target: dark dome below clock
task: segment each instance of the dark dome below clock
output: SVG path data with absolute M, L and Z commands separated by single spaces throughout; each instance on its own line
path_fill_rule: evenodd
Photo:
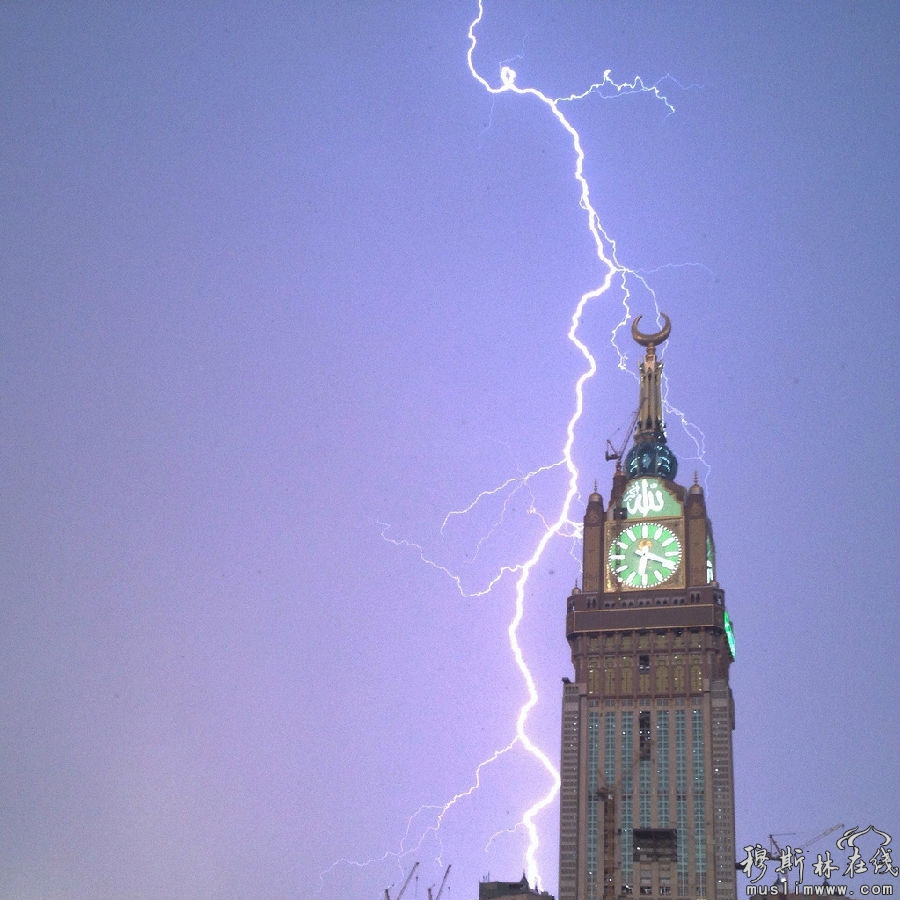
M 634 478 L 646 475 L 657 475 L 668 480 L 674 480 L 677 473 L 677 460 L 674 454 L 667 445 L 664 438 L 659 438 L 653 441 L 636 443 L 628 453 L 625 462 L 625 470 L 629 478 Z

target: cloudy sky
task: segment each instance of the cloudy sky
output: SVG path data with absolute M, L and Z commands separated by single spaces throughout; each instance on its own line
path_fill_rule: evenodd
M 446 898 L 475 898 L 479 878 L 520 878 L 526 843 L 518 822 L 551 782 L 520 745 L 478 771 L 479 789 L 440 809 L 475 784 L 478 764 L 510 743 L 527 690 L 507 645 L 516 578 L 497 574 L 528 559 L 566 494 L 561 453 L 585 361 L 565 336 L 577 302 L 605 278 L 579 199 L 572 138 L 537 97 L 489 93 L 466 63 L 476 3 L 102 3 L 0 4 L 0 432 L 2 436 L 0 896 L 22 898 L 204 898 L 378 900 L 420 861 L 407 895 L 421 900 L 452 863 Z M 669 383 L 669 434 L 684 482 L 701 479 L 716 532 L 719 573 L 735 628 L 737 844 L 802 841 L 838 823 L 900 833 L 898 810 L 898 196 L 898 6 L 894 3 L 487 2 L 472 60 L 487 85 L 499 88 L 501 65 L 514 67 L 518 85 L 565 98 L 609 77 L 657 86 L 660 93 L 595 94 L 560 106 L 580 136 L 593 205 L 630 276 L 632 313 L 653 317 L 655 298 L 674 324 L 664 356 Z M 609 338 L 625 313 L 619 281 L 586 307 L 579 333 L 598 361 L 575 433 L 579 518 L 595 480 L 606 498 L 612 473 L 603 450 L 623 441 L 637 397 L 634 344 Z M 540 696 L 526 729 L 553 760 L 558 757 L 561 677 L 571 674 L 564 628 L 565 599 L 579 574 L 577 542 L 562 536 L 551 541 L 527 582 L 520 640 Z M 538 817 L 541 885 L 556 890 L 556 807 Z M 811 849 L 835 851 L 836 832 Z

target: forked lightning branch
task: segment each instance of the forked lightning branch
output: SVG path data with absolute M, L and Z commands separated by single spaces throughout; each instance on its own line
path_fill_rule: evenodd
M 450 566 L 429 559 L 416 541 L 388 537 L 386 526 L 381 534 L 393 544 L 415 549 L 422 560 L 451 578 L 464 596 L 483 596 L 496 589 L 508 574 L 515 579 L 512 617 L 507 630 L 509 649 L 524 684 L 526 697 L 517 712 L 511 712 L 511 740 L 477 765 L 469 785 L 444 803 L 424 805 L 411 815 L 399 847 L 377 858 L 399 862 L 423 847 L 430 836 L 441 846 L 441 826 L 455 806 L 479 788 L 482 770 L 515 747 L 525 750 L 546 773 L 546 792 L 529 803 L 514 831 L 524 834 L 524 870 L 531 885 L 544 883 L 537 862 L 541 843 L 538 822 L 541 814 L 557 800 L 563 778 L 549 755 L 534 743 L 528 732 L 528 718 L 539 700 L 538 687 L 526 661 L 517 633 L 525 615 L 525 591 L 531 575 L 554 538 L 580 536 L 584 525 L 571 513 L 579 495 L 580 474 L 574 459 L 576 430 L 584 411 L 584 385 L 597 373 L 597 363 L 580 330 L 585 306 L 608 296 L 618 302 L 611 342 L 618 356 L 619 368 L 625 368 L 626 358 L 616 343 L 617 332 L 631 317 L 632 288 L 638 285 L 650 296 L 655 317 L 665 319 L 664 331 L 653 334 L 631 333 L 649 350 L 645 365 L 654 366 L 654 348 L 668 337 L 669 321 L 660 313 L 653 290 L 641 274 L 620 262 L 616 245 L 601 223 L 584 170 L 585 154 L 579 133 L 563 112 L 564 105 L 594 98 L 609 99 L 629 94 L 644 94 L 662 105 L 666 117 L 675 110 L 660 88 L 637 77 L 618 83 L 606 69 L 601 80 L 565 97 L 551 97 L 537 88 L 520 84 L 515 70 L 499 64 L 493 76 L 484 76 L 475 63 L 478 43 L 476 33 L 484 15 L 483 1 L 479 0 L 477 14 L 469 26 L 467 61 L 472 78 L 493 98 L 502 95 L 533 101 L 559 125 L 561 139 L 571 147 L 573 200 L 584 213 L 584 225 L 591 237 L 594 251 L 592 266 L 599 261 L 602 273 L 601 282 L 574 300 L 566 338 L 582 358 L 582 371 L 572 383 L 572 412 L 562 431 L 559 461 L 536 467 L 527 475 L 505 484 L 523 484 L 547 469 L 564 467 L 567 482 L 554 513 L 540 513 L 544 531 L 530 549 L 524 547 L 520 559 L 503 564 L 482 587 L 464 592 L 460 575 Z M 609 558 L 603 567 L 606 586 L 619 590 L 683 587 L 686 564 L 683 488 L 674 489 L 666 479 L 676 474 L 665 466 L 675 458 L 643 450 L 661 464 L 658 470 L 646 471 L 656 477 L 637 480 L 622 500 L 624 509 L 662 512 L 663 522 L 628 524 L 608 545 Z M 680 418 L 702 461 L 703 434 L 684 420 Z M 651 391 L 659 426 L 664 404 L 659 380 Z M 455 517 L 472 509 L 481 497 L 498 489 L 486 490 Z M 369 863 L 341 860 L 332 865 L 365 865 Z M 700 566 L 706 575 L 712 570 L 706 558 Z M 661 379 L 662 363 L 653 371 Z

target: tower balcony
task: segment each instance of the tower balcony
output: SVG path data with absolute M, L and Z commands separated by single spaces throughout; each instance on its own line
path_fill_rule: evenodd
M 724 628 L 724 592 L 716 585 L 705 585 L 681 592 L 656 594 L 641 592 L 616 594 L 590 593 L 575 593 L 569 599 L 566 624 L 567 638 L 582 633 L 607 631 L 679 628 Z

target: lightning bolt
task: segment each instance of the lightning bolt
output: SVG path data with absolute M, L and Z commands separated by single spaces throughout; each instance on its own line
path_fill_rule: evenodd
M 442 822 L 455 805 L 479 789 L 482 771 L 517 746 L 523 748 L 545 770 L 549 784 L 545 793 L 531 804 L 514 830 L 525 832 L 524 868 L 530 885 L 542 884 L 536 856 L 541 843 L 536 820 L 556 799 L 560 786 L 560 773 L 551 759 L 528 735 L 527 722 L 539 699 L 536 682 L 527 664 L 518 636 L 525 613 L 525 590 L 531 575 L 553 538 L 579 539 L 583 525 L 570 516 L 578 491 L 579 472 L 573 456 L 577 426 L 584 412 L 584 387 L 597 371 L 597 362 L 579 332 L 586 306 L 616 288 L 621 294 L 622 316 L 611 331 L 610 342 L 618 356 L 618 367 L 636 377 L 617 341 L 619 331 L 630 320 L 632 290 L 647 291 L 659 319 L 657 295 L 643 274 L 621 263 L 615 241 L 608 235 L 593 204 L 589 184 L 584 173 L 585 155 L 579 133 L 564 114 L 563 105 L 578 102 L 594 95 L 609 100 L 632 94 L 647 94 L 664 106 L 668 118 L 676 109 L 660 87 L 666 79 L 681 88 L 669 75 L 650 85 L 639 76 L 623 83 L 613 80 L 611 70 L 604 71 L 602 79 L 582 91 L 563 97 L 550 97 L 537 88 L 519 85 L 516 71 L 507 64 L 500 65 L 498 83 L 492 83 L 477 70 L 474 60 L 477 43 L 476 32 L 484 16 L 484 0 L 478 0 L 478 11 L 468 30 L 467 65 L 472 76 L 490 96 L 513 95 L 535 99 L 551 114 L 570 139 L 574 157 L 572 173 L 595 252 L 605 274 L 600 284 L 580 297 L 572 312 L 567 338 L 583 358 L 583 369 L 574 384 L 574 409 L 566 425 L 565 439 L 558 461 L 507 480 L 478 494 L 467 506 L 447 513 L 441 525 L 441 536 L 454 518 L 467 516 L 489 498 L 503 497 L 502 509 L 474 550 L 475 558 L 491 535 L 502 526 L 512 498 L 541 474 L 559 469 L 565 470 L 565 491 L 555 516 L 545 517 L 537 511 L 533 497 L 527 512 L 539 517 L 542 529 L 531 554 L 523 561 L 501 566 L 480 587 L 465 586 L 463 576 L 428 555 L 419 543 L 389 535 L 390 526 L 380 522 L 382 537 L 393 545 L 416 550 L 421 561 L 452 579 L 462 597 L 485 597 L 505 576 L 514 576 L 514 613 L 507 630 L 509 647 L 526 689 L 526 698 L 517 714 L 513 739 L 477 765 L 471 785 L 443 804 L 422 806 L 410 817 L 398 849 L 366 862 L 339 859 L 320 878 L 342 863 L 359 867 L 392 858 L 399 864 L 402 857 L 421 849 L 428 836 L 436 839 L 443 852 L 440 836 Z M 705 436 L 668 402 L 666 384 L 665 409 L 678 417 L 697 449 L 697 459 L 704 462 Z M 414 824 L 426 813 L 431 813 L 431 822 L 413 841 Z M 499 835 L 499 831 L 488 840 L 488 846 Z
M 554 763 L 529 737 L 526 728 L 529 715 L 539 700 L 537 688 L 518 639 L 518 630 L 524 616 L 525 589 L 531 573 L 556 535 L 577 533 L 580 525 L 571 519 L 572 504 L 578 495 L 579 473 L 573 457 L 576 427 L 584 412 L 584 386 L 597 372 L 597 363 L 589 348 L 578 334 L 584 310 L 589 303 L 607 293 L 617 280 L 623 293 L 624 315 L 613 331 L 612 342 L 619 356 L 619 367 L 626 368 L 626 359 L 615 342 L 617 332 L 630 318 L 629 300 L 631 293 L 630 281 L 635 280 L 649 292 L 659 315 L 655 294 L 643 276 L 619 262 L 616 242 L 608 235 L 592 202 L 589 184 L 584 174 L 585 155 L 579 134 L 561 109 L 561 104 L 582 100 L 595 93 L 607 99 L 633 93 L 649 93 L 664 104 L 669 116 L 676 110 L 659 88 L 659 83 L 648 85 L 638 76 L 630 82 L 616 82 L 607 69 L 601 81 L 565 98 L 554 98 L 533 87 L 518 85 L 516 71 L 506 64 L 500 67 L 499 84 L 493 84 L 476 69 L 474 58 L 477 41 L 475 33 L 484 15 L 483 1 L 479 0 L 477 16 L 469 26 L 467 61 L 471 76 L 492 96 L 507 93 L 531 97 L 543 104 L 570 138 L 574 154 L 573 177 L 579 189 L 579 204 L 585 214 L 597 257 L 606 272 L 601 284 L 581 296 L 573 311 L 567 337 L 584 359 L 585 368 L 574 384 L 574 409 L 566 427 L 566 437 L 562 452 L 562 462 L 568 474 L 567 487 L 556 518 L 547 525 L 532 554 L 518 570 L 515 588 L 515 612 L 507 631 L 510 647 L 527 689 L 527 699 L 520 709 L 516 721 L 516 740 L 546 769 L 551 786 L 524 814 L 522 824 L 526 832 L 525 871 L 531 885 L 540 883 L 537 854 L 540 843 L 536 820 L 540 813 L 556 799 L 560 785 L 560 775 Z

